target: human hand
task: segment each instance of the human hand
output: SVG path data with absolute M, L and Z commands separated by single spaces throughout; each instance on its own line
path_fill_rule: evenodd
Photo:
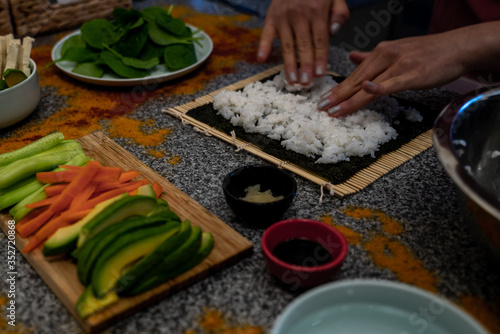
M 400 91 L 412 89 L 423 89 L 435 87 L 453 81 L 470 70 L 471 55 L 480 52 L 481 48 L 470 47 L 472 38 L 477 39 L 477 35 L 468 34 L 464 31 L 457 30 L 433 35 L 406 38 L 394 41 L 386 41 L 381 43 L 371 52 L 351 52 L 350 57 L 353 62 L 360 64 L 344 81 L 327 92 L 323 94 L 322 99 L 318 104 L 318 110 L 328 110 L 332 117 L 344 116 L 355 111 L 379 97 Z
M 292 84 L 297 83 L 307 85 L 312 82 L 313 77 L 323 76 L 327 68 L 329 41 L 329 32 L 335 35 L 349 17 L 349 10 L 344 0 L 273 0 L 268 9 L 264 26 L 260 41 L 257 58 L 260 61 L 265 61 L 269 56 L 273 40 L 278 37 L 281 42 L 282 54 L 287 81 Z M 300 61 L 300 72 L 297 67 L 297 54 Z

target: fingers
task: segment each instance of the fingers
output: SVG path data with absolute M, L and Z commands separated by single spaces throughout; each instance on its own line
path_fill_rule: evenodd
M 311 81 L 313 76 L 313 71 L 315 59 L 315 53 L 317 46 L 313 45 L 313 41 L 311 38 L 312 33 L 311 28 L 308 21 L 304 18 L 302 14 L 297 13 L 297 17 L 295 21 L 294 30 L 297 45 L 296 46 L 298 55 L 300 62 L 300 84 L 304 85 L 308 85 Z M 325 49 L 324 45 L 318 47 Z M 317 39 L 321 39 L 320 37 Z M 286 60 L 285 65 L 286 67 Z
M 330 18 L 330 22 L 329 31 L 332 36 L 334 36 L 339 32 L 341 27 L 346 23 L 350 16 L 350 12 L 345 0 L 334 0 L 332 5 Z
M 282 56 L 284 65 L 284 67 L 288 82 L 293 84 L 298 82 L 297 65 L 294 37 L 293 33 L 290 27 L 286 22 L 282 22 L 279 28 L 279 37 L 281 41 Z
M 324 13 L 318 12 L 317 15 L 317 19 L 312 22 L 313 53 L 314 61 L 314 70 L 313 74 L 315 77 L 319 77 L 323 76 L 326 72 L 328 59 L 329 45 L 328 26 L 328 17 Z M 302 57 L 301 60 L 301 70 L 302 68 Z
M 267 20 L 266 20 L 260 39 L 257 56 L 257 60 L 261 62 L 265 61 L 268 58 L 271 51 L 273 41 L 277 36 L 276 29 L 273 23 Z
M 352 51 L 349 55 L 350 60 L 354 63 L 359 65 L 362 61 L 363 61 L 372 53 L 370 52 L 366 52 Z

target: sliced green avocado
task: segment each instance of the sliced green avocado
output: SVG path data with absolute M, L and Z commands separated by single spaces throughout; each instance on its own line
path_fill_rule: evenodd
M 165 218 L 166 219 L 170 219 L 176 221 L 181 222 L 181 220 L 179 216 L 172 211 L 170 209 L 168 204 L 165 200 L 161 198 L 157 198 L 157 206 L 151 211 L 146 215 L 148 216 L 159 215 Z
M 137 231 L 120 236 L 101 254 L 96 264 L 92 273 L 91 285 L 94 293 L 97 298 L 102 298 L 113 289 L 118 279 L 123 275 L 124 271 L 141 258 L 149 254 L 167 239 L 172 237 L 179 229 L 170 224 L 162 226 L 142 229 Z
M 28 79 L 27 78 L 26 74 L 22 71 L 17 69 L 7 69 L 4 73 L 4 79 L 6 83 L 9 88 L 14 86 L 20 83 L 26 79 Z
M 78 238 L 80 232 L 84 225 L 94 218 L 107 207 L 113 203 L 118 201 L 128 196 L 128 194 L 124 193 L 96 205 L 92 211 L 79 221 L 71 225 L 60 228 L 46 241 L 42 250 L 43 255 L 47 256 L 51 256 L 69 252 L 76 248 Z
M 5 80 L 0 80 L 0 91 L 5 89 L 8 88 L 7 84 Z
M 180 228 L 180 223 L 166 220 L 162 217 L 158 216 L 149 217 L 135 216 L 127 219 L 117 224 L 114 224 L 108 227 L 86 243 L 83 247 L 76 250 L 71 254 L 78 258 L 77 265 L 77 273 L 80 280 L 83 285 L 89 285 L 93 269 L 102 252 L 103 252 L 120 236 L 127 233 L 133 233 L 141 229 L 171 224 L 179 230 Z
M 114 292 L 107 293 L 102 299 L 97 299 L 93 293 L 93 290 L 91 286 L 87 286 L 82 294 L 77 301 L 75 308 L 78 315 L 83 319 L 84 319 L 93 314 L 118 301 L 119 299 L 118 295 Z
M 187 261 L 170 270 L 154 275 L 149 275 L 144 279 L 143 279 L 130 289 L 126 291 L 126 294 L 131 295 L 136 295 L 144 292 L 156 287 L 173 278 L 184 273 L 193 268 L 203 261 L 211 252 L 215 244 L 213 236 L 210 232 L 203 232 L 200 246 L 196 253 Z
M 151 184 L 146 184 L 139 187 L 134 194 L 135 195 L 140 195 L 152 197 L 156 197 L 156 194 Z
M 144 216 L 156 207 L 157 203 L 156 198 L 145 196 L 138 195 L 134 196 L 127 196 L 115 202 L 108 206 L 92 219 L 83 226 L 80 232 L 77 243 L 77 247 L 81 247 L 86 241 L 90 239 L 110 225 L 120 222 L 132 216 Z
M 191 235 L 191 223 L 186 219 L 181 225 L 179 232 L 171 238 L 168 239 L 161 244 L 151 253 L 143 258 L 121 276 L 116 283 L 114 290 L 118 292 L 124 290 L 125 290 L 134 285 L 152 270 L 152 269 L 161 264 L 162 260 L 171 253 L 181 247 Z

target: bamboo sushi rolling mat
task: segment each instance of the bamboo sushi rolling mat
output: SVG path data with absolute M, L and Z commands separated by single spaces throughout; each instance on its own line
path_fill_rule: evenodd
M 238 90 L 254 82 L 267 79 L 278 73 L 284 68 L 282 64 L 260 73 L 198 98 L 191 102 L 167 109 L 162 111 L 180 119 L 182 123 L 192 125 L 196 131 L 200 131 L 208 135 L 216 137 L 236 146 L 236 151 L 244 150 L 264 159 L 269 162 L 296 174 L 321 186 L 322 192 L 324 188 L 341 197 L 355 193 L 363 189 L 381 177 L 432 146 L 432 129 L 428 129 L 395 149 L 385 153 L 376 158 L 367 166 L 358 170 L 351 176 L 341 182 L 335 182 L 303 166 L 277 157 L 266 152 L 254 143 L 239 138 L 233 134 L 223 132 L 215 126 L 211 126 L 187 114 L 194 109 L 212 104 L 214 96 L 222 90 Z M 339 77 L 334 72 L 330 74 Z

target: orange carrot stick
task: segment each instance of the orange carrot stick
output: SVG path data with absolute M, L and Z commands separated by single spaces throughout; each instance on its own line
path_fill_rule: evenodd
M 163 190 L 161 185 L 156 181 L 154 181 L 152 185 L 152 187 L 155 192 L 157 198 L 159 198 L 161 195 Z
M 55 213 L 54 211 L 50 209 L 50 206 L 49 208 L 37 216 L 18 227 L 18 232 L 21 237 L 25 238 L 32 234 L 33 233 L 46 223 Z
M 48 197 L 50 197 L 61 194 L 63 190 L 67 187 L 68 184 L 66 183 L 59 183 L 61 184 L 56 184 L 49 186 L 48 185 L 45 189 L 45 192 Z
M 60 228 L 71 224 L 81 219 L 87 215 L 92 209 L 88 209 L 84 210 L 70 212 L 66 212 L 57 217 L 52 219 L 44 225 L 41 229 L 37 231 L 29 241 L 27 245 L 23 248 L 22 252 L 26 253 L 30 252 L 43 242 L 53 234 Z
M 75 179 L 71 182 L 48 208 L 48 209 L 38 216 L 22 225 L 18 230 L 19 234 L 23 237 L 27 237 L 33 233 L 46 223 L 54 214 L 58 214 L 70 206 L 72 199 L 87 186 L 95 175 L 102 167 L 97 161 L 89 161 Z
M 129 181 L 140 175 L 140 172 L 132 170 L 128 170 L 130 171 L 126 171 L 122 172 L 118 181 L 120 183 L 128 182 Z
M 95 191 L 99 183 L 94 182 L 90 182 L 90 184 L 79 193 L 77 194 L 73 200 L 70 205 L 69 210 L 73 210 L 77 209 L 83 205 L 92 195 Z
M 39 208 L 41 207 L 50 205 L 54 203 L 61 195 L 60 194 L 58 195 L 41 200 L 36 202 L 30 203 L 25 206 L 27 208 Z
M 71 182 L 79 175 L 82 170 L 70 169 L 71 170 L 45 172 L 41 172 L 37 173 L 37 180 L 44 183 L 58 183 Z M 118 167 L 100 167 L 99 171 L 93 178 L 93 182 L 101 182 L 118 181 L 122 171 L 122 169 Z

